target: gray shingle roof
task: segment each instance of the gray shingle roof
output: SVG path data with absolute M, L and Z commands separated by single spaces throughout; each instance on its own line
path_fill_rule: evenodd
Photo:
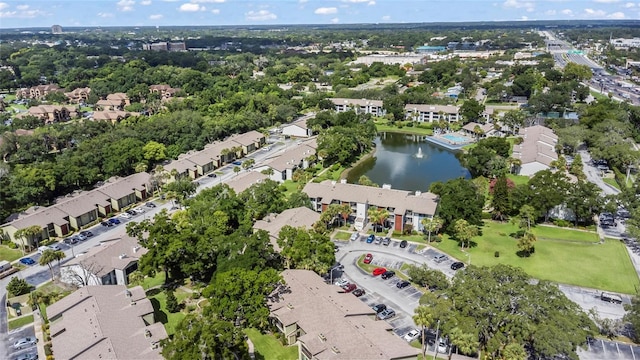
M 279 214 L 270 214 L 262 220 L 257 221 L 254 225 L 254 229 L 259 229 L 267 231 L 270 235 L 272 241 L 271 242 L 277 252 L 281 250 L 277 242 L 281 229 L 286 225 L 288 225 L 296 228 L 301 227 L 307 229 L 311 229 L 314 223 L 320 219 L 320 214 L 306 207 L 299 207 L 285 210 Z
M 149 184 L 151 175 L 146 172 L 140 172 L 124 178 L 119 178 L 100 187 L 97 190 L 103 193 L 113 199 L 119 199 L 131 193 L 135 190 L 140 190 L 144 188 Z
M 522 164 L 537 162 L 550 166 L 551 162 L 558 159 L 558 156 L 555 149 L 558 139 L 557 135 L 554 134 L 552 129 L 539 125 L 520 129 L 519 135 L 523 137 L 523 142 L 519 145 L 514 145 L 513 152 L 513 157 L 521 160 Z

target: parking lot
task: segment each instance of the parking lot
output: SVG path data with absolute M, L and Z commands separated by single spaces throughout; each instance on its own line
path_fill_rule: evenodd
M 599 360 L 603 359 L 614 360 L 633 360 L 640 359 L 640 347 L 621 343 L 597 339 L 589 342 L 585 350 L 579 349 L 578 354 L 581 360 Z
M 35 344 L 26 347 L 22 349 L 15 349 L 13 344 L 20 339 L 27 337 L 35 338 L 35 334 L 33 326 L 29 326 L 10 332 L 5 338 L 5 347 L 7 350 L 6 359 L 16 359 L 21 357 L 27 354 L 37 353 L 37 349 Z

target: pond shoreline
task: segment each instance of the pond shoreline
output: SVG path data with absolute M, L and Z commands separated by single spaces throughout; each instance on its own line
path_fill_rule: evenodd
M 372 148 L 368 153 L 364 155 L 349 167 L 344 170 L 340 175 L 340 180 L 347 179 L 351 170 L 370 158 L 374 157 L 377 149 L 377 147 L 372 147 Z

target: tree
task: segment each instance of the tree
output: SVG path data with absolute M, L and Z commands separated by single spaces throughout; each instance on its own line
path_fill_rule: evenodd
M 369 178 L 365 175 L 362 175 L 358 180 L 358 184 L 361 185 L 375 187 L 379 187 L 379 185 L 375 183 Z
M 443 219 L 437 216 L 433 216 L 435 217 L 426 217 L 421 219 L 421 224 L 423 225 L 424 229 L 428 234 L 428 241 L 430 244 L 431 240 L 431 234 L 434 233 L 437 235 L 444 223 Z
M 162 144 L 155 141 L 149 141 L 144 145 L 143 149 L 143 155 L 144 159 L 150 162 L 156 162 L 164 160 L 167 158 L 165 145 Z
M 166 291 L 165 289 L 166 299 L 166 304 L 167 310 L 171 313 L 175 313 L 179 311 L 180 311 L 181 305 L 178 301 L 173 290 L 171 289 L 167 289 Z
M 428 268 L 426 264 L 419 266 L 411 264 L 408 269 L 407 274 L 411 280 L 411 281 L 423 287 L 427 288 L 431 290 L 443 290 L 447 289 L 450 285 L 449 281 L 445 274 L 439 270 L 435 270 Z
M 39 265 L 43 266 L 47 265 L 51 273 L 51 280 L 54 281 L 54 276 L 53 261 L 59 261 L 65 258 L 64 252 L 57 250 L 46 249 L 42 254 L 39 260 Z
M 380 227 L 384 228 L 385 226 L 386 220 L 389 216 L 389 212 L 385 209 L 372 207 L 368 209 L 368 217 L 376 224 L 380 225 Z
M 426 352 L 427 344 L 425 338 L 426 329 L 432 327 L 434 323 L 434 317 L 431 308 L 427 306 L 421 305 L 414 310 L 414 314 L 413 319 L 416 325 L 421 326 L 421 331 L 422 337 L 421 341 L 422 345 L 422 357 L 426 359 Z
M 326 234 L 320 234 L 312 230 L 306 230 L 302 228 L 296 228 L 286 225 L 281 230 L 277 242 L 281 249 L 281 255 L 284 260 L 286 268 L 300 268 L 314 271 L 319 274 L 325 274 L 335 262 L 335 256 L 334 245 Z
M 430 190 L 440 197 L 438 213 L 439 217 L 443 219 L 444 223 L 444 228 L 447 233 L 452 234 L 454 222 L 459 219 L 464 219 L 470 224 L 478 226 L 482 226 L 482 211 L 484 204 L 484 195 L 477 192 L 475 185 L 469 180 L 459 178 L 443 183 L 433 183 Z
M 464 219 L 458 219 L 454 224 L 454 232 L 456 239 L 458 239 L 460 243 L 462 248 L 464 249 L 465 242 L 467 243 L 467 247 L 469 247 L 471 238 L 478 235 L 478 229 L 476 225 L 470 224 Z
M 18 239 L 22 239 L 22 250 L 24 254 L 28 242 L 30 248 L 35 242 L 35 248 L 39 245 L 37 240 L 41 235 L 43 231 L 41 227 L 37 225 L 33 225 L 25 228 L 20 229 L 16 232 L 14 236 Z
M 502 351 L 502 359 L 507 360 L 527 360 L 529 357 L 525 349 L 522 344 L 516 343 L 510 343 L 506 345 Z
M 234 166 L 233 168 L 233 172 L 237 175 L 241 170 L 242 169 L 238 166 Z
M 13 276 L 7 285 L 6 289 L 10 296 L 18 296 L 29 293 L 33 287 L 24 279 L 18 278 L 17 276 Z
M 519 220 L 518 225 L 520 229 L 524 229 L 526 233 L 527 232 L 531 232 L 531 229 L 535 224 L 537 217 L 535 208 L 529 205 L 524 205 L 519 209 L 518 220 Z
M 535 247 L 535 243 L 537 239 L 536 235 L 530 231 L 526 231 L 519 239 L 517 245 L 520 252 L 525 256 L 530 256 L 534 251 Z
M 631 304 L 625 304 L 624 309 L 626 310 L 626 314 L 624 316 L 624 321 L 629 322 L 633 329 L 633 333 L 632 331 L 634 342 L 640 342 L 640 297 L 636 295 L 631 300 Z
M 451 342 L 456 348 L 456 353 L 459 351 L 463 353 L 468 355 L 475 354 L 479 346 L 477 334 L 472 332 L 465 332 L 458 327 L 455 327 L 449 331 L 449 338 Z
M 464 103 L 460 108 L 460 113 L 466 121 L 464 122 L 469 122 L 474 121 L 480 119 L 482 114 L 485 110 L 485 105 L 480 103 L 474 99 L 467 99 Z
M 502 175 L 496 179 L 495 184 L 493 190 L 491 201 L 492 211 L 491 211 L 493 219 L 503 221 L 511 210 L 511 205 L 510 194 L 506 176 Z
M 175 335 L 162 341 L 162 354 L 164 358 L 171 360 L 196 359 L 229 359 L 246 360 L 250 359 L 244 335 L 241 328 L 234 326 L 233 322 L 217 319 L 213 316 L 194 314 L 189 314 L 176 326 Z

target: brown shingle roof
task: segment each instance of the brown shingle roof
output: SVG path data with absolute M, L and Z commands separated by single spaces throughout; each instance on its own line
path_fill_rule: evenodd
M 418 354 L 419 350 L 410 346 L 407 342 L 394 335 L 391 331 L 391 327 L 387 322 L 374 320 L 374 311 L 352 294 L 338 292 L 339 288 L 331 284 L 327 284 L 314 272 L 306 270 L 285 270 L 282 274 L 285 281 L 291 291 L 280 295 L 269 302 L 273 315 L 286 325 L 295 323 L 306 333 L 298 338 L 307 349 L 311 351 L 315 359 L 392 359 L 414 357 Z
M 263 181 L 269 178 L 268 176 L 257 171 L 247 171 L 233 178 L 225 183 L 237 193 L 239 193 L 247 189 L 252 185 Z
M 262 220 L 256 221 L 253 229 L 264 230 L 270 234 L 271 242 L 275 250 L 279 252 L 280 248 L 277 242 L 281 229 L 286 225 L 288 225 L 296 228 L 301 227 L 307 229 L 311 229 L 314 223 L 320 219 L 320 214 L 306 207 L 299 207 L 285 210 L 279 214 L 270 214 Z
M 91 265 L 92 269 L 100 270 L 95 275 L 102 276 L 116 269 L 125 269 L 131 262 L 138 261 L 142 255 L 148 252 L 148 249 L 141 247 L 138 243 L 137 239 L 125 235 L 120 239 L 115 239 L 102 241 L 99 246 L 93 247 L 84 254 L 75 258 L 64 264 L 64 266 L 81 265 Z
M 85 286 L 47 308 L 47 314 L 52 321 L 50 327 L 52 338 L 52 347 L 58 359 L 162 359 L 159 346 L 153 348 L 153 344 L 168 336 L 161 324 L 146 325 L 142 317 L 153 313 L 153 306 L 145 296 L 144 291 L 140 286 L 127 290 L 125 286 L 111 285 L 107 286 Z
M 62 198 L 59 203 L 52 206 L 71 216 L 78 217 L 97 209 L 97 205 L 104 206 L 109 205 L 109 198 L 104 194 L 95 190 L 93 191 L 85 192 L 71 198 Z
M 337 200 L 345 202 L 368 203 L 368 204 L 386 208 L 388 207 L 395 208 L 394 213 L 404 215 L 408 209 L 416 213 L 434 216 L 437 205 L 437 195 L 427 192 L 417 192 L 417 194 L 407 191 L 372 187 L 354 184 L 342 183 L 335 183 L 328 180 L 319 183 L 310 182 L 302 190 L 312 198 L 321 198 L 323 203 L 329 204 L 333 200 Z
M 233 141 L 243 146 L 247 146 L 259 141 L 261 139 L 265 137 L 262 133 L 255 131 L 250 131 L 242 134 L 238 134 L 230 137 L 227 141 Z
M 298 145 L 294 147 L 287 150 L 280 155 L 272 159 L 265 161 L 262 165 L 268 166 L 280 172 L 290 169 L 300 164 L 300 162 L 310 156 L 315 154 L 315 149 L 305 145 Z
M 50 224 L 63 225 L 69 223 L 64 218 L 68 215 L 55 207 L 42 207 L 44 208 L 39 208 L 35 211 L 29 214 L 23 215 L 25 216 L 20 215 L 19 218 L 10 224 L 17 229 L 22 229 L 33 225 L 37 225 L 42 227 L 46 227 Z
M 127 195 L 132 193 L 136 190 L 143 190 L 149 182 L 151 176 L 146 172 L 140 172 L 124 178 L 117 179 L 98 188 L 97 190 L 113 199 L 119 199 Z
M 520 129 L 519 135 L 523 136 L 523 142 L 519 145 L 514 145 L 513 152 L 513 157 L 521 160 L 522 164 L 537 162 L 550 166 L 551 162 L 558 159 L 555 149 L 558 139 L 557 135 L 554 134 L 552 129 L 539 125 Z

